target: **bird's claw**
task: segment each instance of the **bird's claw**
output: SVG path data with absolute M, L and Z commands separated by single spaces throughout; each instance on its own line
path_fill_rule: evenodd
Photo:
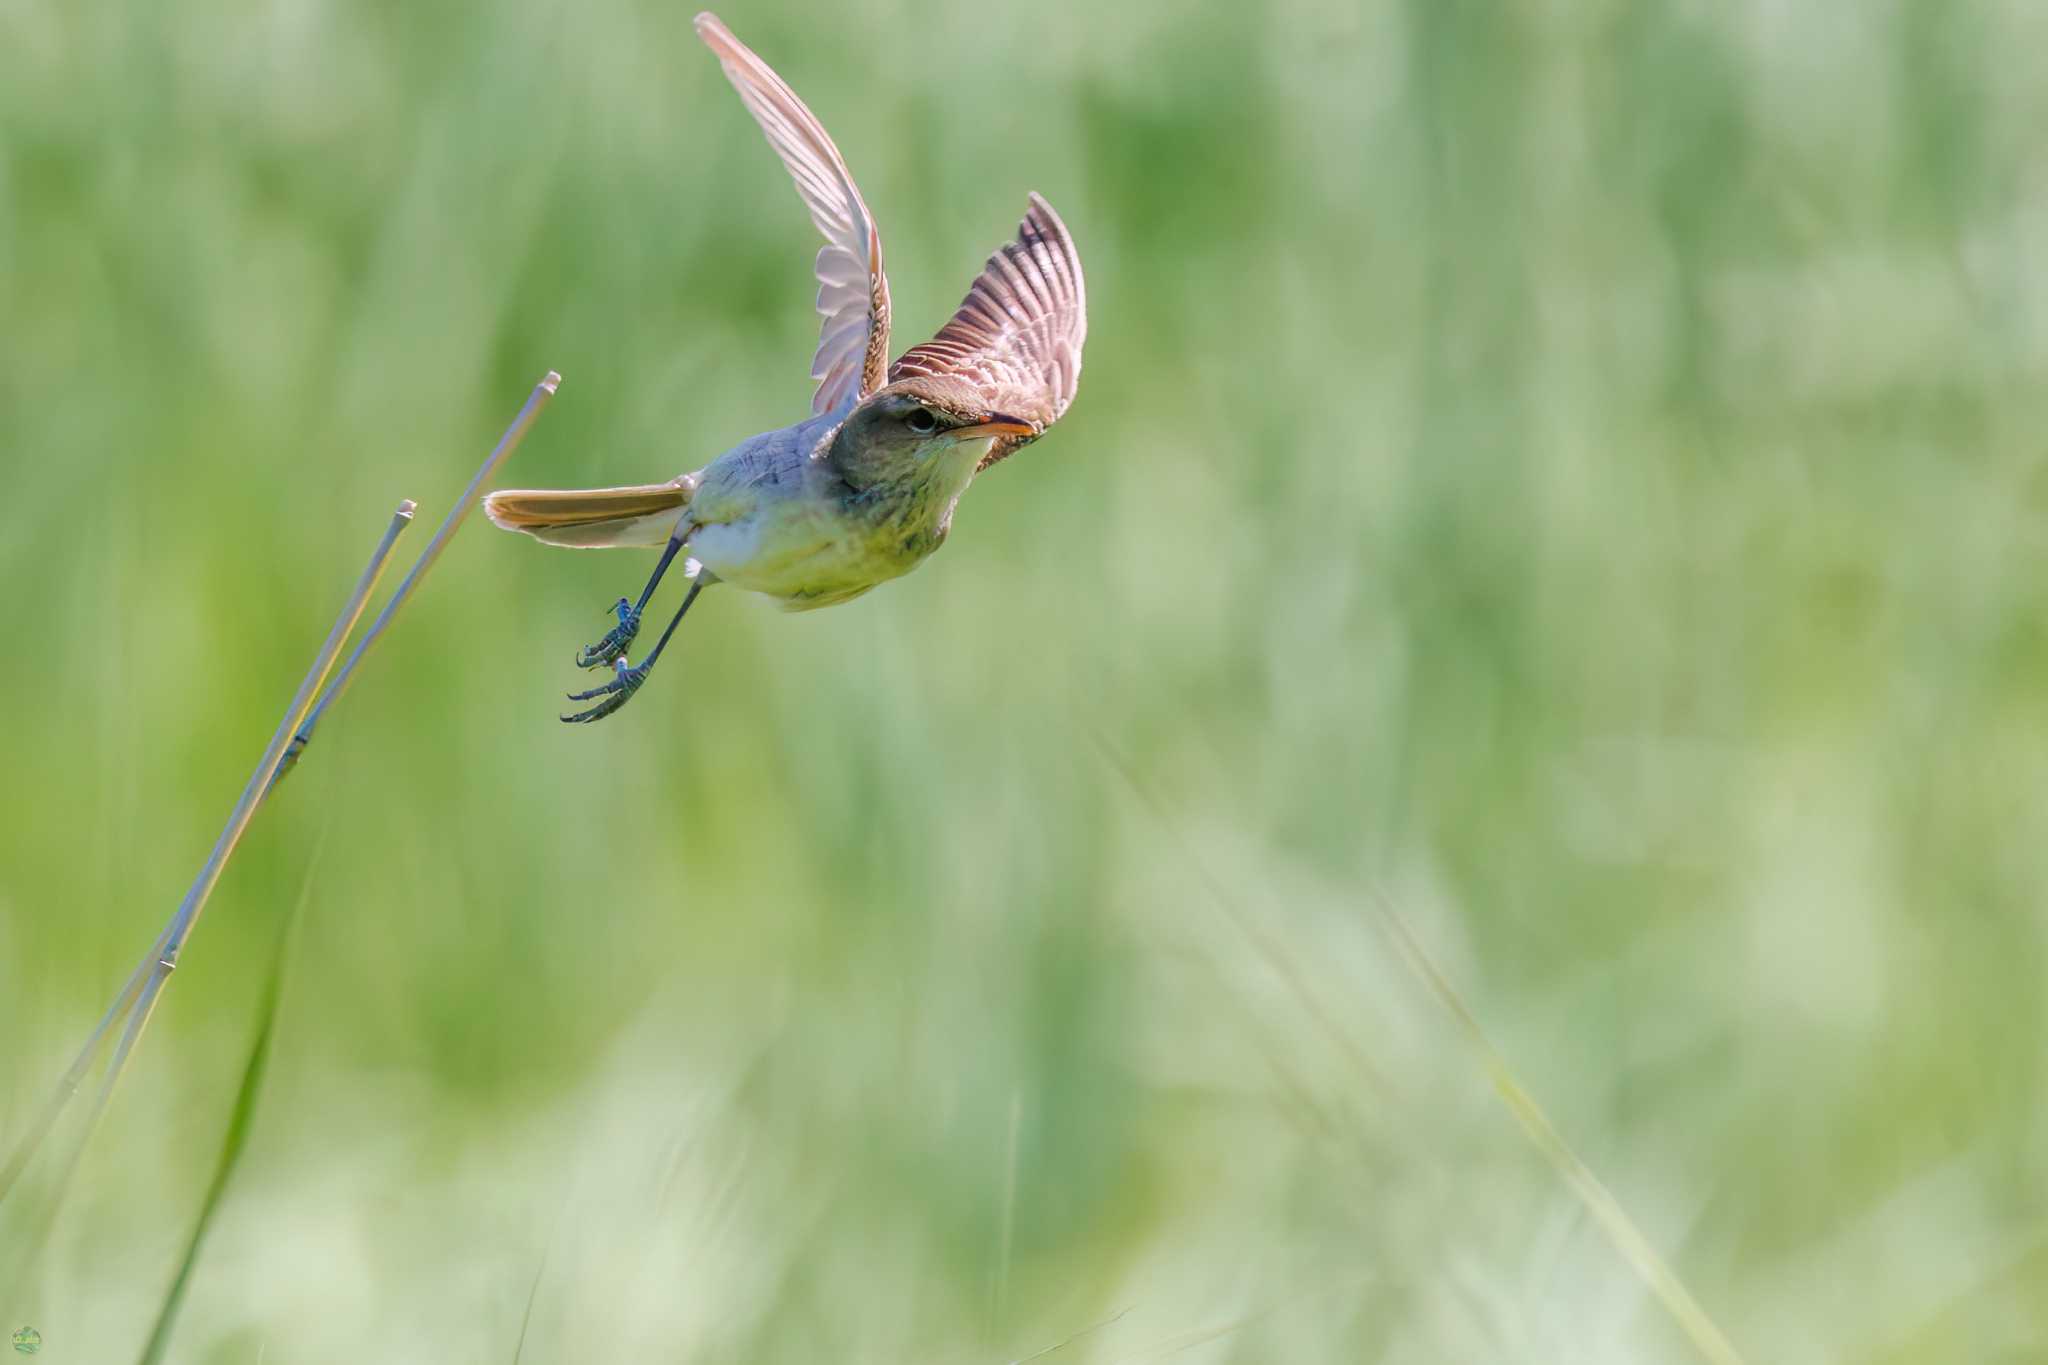
M 578 651 L 575 660 L 577 666 L 586 669 L 600 668 L 621 661 L 637 635 L 641 621 L 641 615 L 626 598 L 621 597 L 613 607 L 619 623 L 599 641 Z
M 623 657 L 614 662 L 615 676 L 611 681 L 592 689 L 567 695 L 569 700 L 577 702 L 599 699 L 598 704 L 578 713 L 560 716 L 565 723 L 590 723 L 605 718 L 623 707 L 644 683 L 649 671 L 646 665 L 630 666 Z

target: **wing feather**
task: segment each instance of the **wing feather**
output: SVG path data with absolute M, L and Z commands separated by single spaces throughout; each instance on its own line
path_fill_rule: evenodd
M 826 413 L 850 398 L 865 397 L 885 382 L 890 307 L 879 234 L 842 156 L 818 120 L 784 81 L 709 12 L 698 15 L 694 25 L 791 175 L 817 229 L 827 241 L 814 262 L 821 287 L 816 305 L 823 318 L 820 344 L 810 372 L 819 382 L 813 401 L 813 413 Z
M 1037 435 L 999 438 L 979 467 L 985 469 L 1038 437 L 1065 413 L 1077 389 L 1086 330 L 1085 284 L 1078 254 L 1065 225 L 1047 202 L 1034 192 L 1016 238 L 992 255 L 951 320 L 931 340 L 905 352 L 888 372 L 890 382 L 921 376 L 962 380 L 980 391 L 988 409 L 1033 422 Z

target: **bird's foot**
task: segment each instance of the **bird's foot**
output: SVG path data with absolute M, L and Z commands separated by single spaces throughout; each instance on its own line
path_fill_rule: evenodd
M 638 632 L 642 616 L 625 597 L 618 600 L 613 609 L 619 623 L 599 641 L 578 651 L 575 661 L 578 667 L 589 669 L 600 668 L 622 660 Z
M 609 682 L 587 691 L 569 694 L 568 699 L 577 702 L 599 699 L 598 704 L 580 712 L 559 717 L 566 723 L 588 723 L 603 719 L 621 709 L 639 689 L 648 675 L 651 665 L 630 666 L 624 658 L 614 660 L 615 677 Z

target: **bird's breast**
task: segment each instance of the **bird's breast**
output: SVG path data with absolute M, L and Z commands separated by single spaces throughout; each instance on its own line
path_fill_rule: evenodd
M 955 505 L 988 442 L 966 442 L 915 477 L 858 490 L 817 481 L 760 499 L 746 516 L 726 524 L 701 526 L 691 537 L 691 553 L 727 583 L 778 598 L 797 610 L 845 601 L 914 568 L 944 542 Z
M 910 570 L 936 547 L 944 534 L 920 527 L 917 519 L 892 514 L 896 509 L 808 500 L 769 504 L 737 522 L 699 527 L 690 538 L 691 553 L 726 583 L 778 598 L 794 607 L 820 606 L 846 600 Z

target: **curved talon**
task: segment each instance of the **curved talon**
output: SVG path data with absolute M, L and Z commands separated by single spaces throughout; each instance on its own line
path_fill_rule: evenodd
M 597 705 L 578 713 L 559 716 L 564 723 L 588 723 L 605 718 L 624 706 L 644 682 L 648 674 L 648 666 L 630 667 L 622 657 L 615 662 L 616 674 L 613 680 L 592 689 L 567 695 L 570 701 L 586 701 L 602 698 Z
M 598 704 L 582 712 L 559 717 L 566 723 L 587 723 L 605 718 L 624 706 L 643 684 L 702 589 L 716 579 L 706 570 L 695 575 L 689 590 L 656 644 L 638 666 L 630 665 L 624 657 L 624 641 L 630 640 L 639 623 L 640 605 L 630 606 L 622 599 L 616 608 L 621 622 L 605 643 L 622 636 L 616 653 L 610 659 L 616 670 L 613 680 L 598 687 L 568 695 L 571 701 L 597 700 Z M 672 540 L 663 564 L 680 548 L 681 540 Z M 593 647 L 592 655 L 602 651 L 605 645 Z
M 575 663 L 579 668 L 593 669 L 614 663 L 622 658 L 636 637 L 641 623 L 640 614 L 625 597 L 621 597 L 611 610 L 616 614 L 619 623 L 598 642 L 580 649 L 575 657 Z

